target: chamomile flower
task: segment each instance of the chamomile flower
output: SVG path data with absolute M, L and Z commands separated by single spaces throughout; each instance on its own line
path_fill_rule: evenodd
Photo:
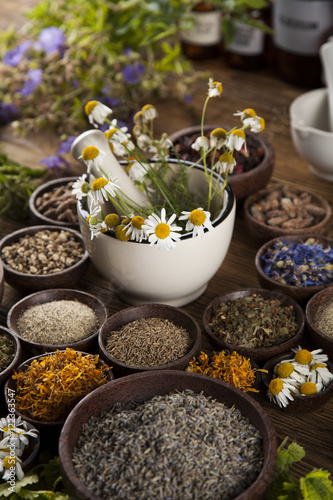
M 118 214 L 114 213 L 111 213 L 107 215 L 102 223 L 102 227 L 107 231 L 109 230 L 113 230 L 118 226 L 120 222 L 120 218 Z
M 129 158 L 131 159 L 130 160 L 127 167 L 127 171 L 130 178 L 133 182 L 141 183 L 144 182 L 146 173 L 147 173 L 147 167 L 146 167 L 140 162 L 134 159 Z
M 90 229 L 91 233 L 91 240 L 102 232 L 105 232 L 106 230 L 105 226 L 103 226 L 103 222 L 101 214 L 101 210 L 99 206 L 98 206 L 93 209 L 88 217 L 87 216 L 86 222 Z
M 240 116 L 241 121 L 244 122 L 244 120 L 256 117 L 256 113 L 254 109 L 251 108 L 247 108 L 242 111 L 236 111 L 238 112 L 234 113 L 234 116 Z
M 211 225 L 210 216 L 210 212 L 204 210 L 200 207 L 190 212 L 182 211 L 183 216 L 182 214 L 179 218 L 179 220 L 187 220 L 186 227 L 185 226 L 186 231 L 193 231 L 192 236 L 194 237 L 198 237 L 202 238 L 204 234 L 204 228 L 211 230 L 215 228 Z
M 142 227 L 142 229 L 146 230 L 148 235 L 148 239 L 151 245 L 156 244 L 158 249 L 165 250 L 171 250 L 175 246 L 175 242 L 179 241 L 182 236 L 176 232 L 182 230 L 182 228 L 173 224 L 177 214 L 173 214 L 167 221 L 166 218 L 166 212 L 165 208 L 162 208 L 161 213 L 161 217 L 155 214 L 150 215 Z
M 208 96 L 210 97 L 214 97 L 222 95 L 223 87 L 221 82 L 213 81 L 213 79 L 211 78 L 209 79 L 208 88 Z
M 287 362 L 282 362 L 277 365 L 274 370 L 278 377 L 283 379 L 288 378 L 295 380 L 300 384 L 305 382 L 309 373 L 309 368 L 301 365 L 291 363 L 286 361 Z
M 219 150 L 223 146 L 227 144 L 228 140 L 228 138 L 226 130 L 222 128 L 216 128 L 211 132 L 210 137 L 210 146 Z
M 156 108 L 152 105 L 150 104 L 146 104 L 148 105 L 143 106 L 141 110 L 142 114 L 142 118 L 144 121 L 148 121 L 156 118 L 158 115 Z
M 81 156 L 78 158 L 83 160 L 87 166 L 87 172 L 90 173 L 92 168 L 94 167 L 98 169 L 99 169 L 104 166 L 103 165 L 105 160 L 106 153 L 103 151 L 94 146 L 87 146 L 83 151 Z
M 297 388 L 292 384 L 296 383 L 290 379 L 282 379 L 278 377 L 271 380 L 267 393 L 269 399 L 277 404 L 281 407 L 285 407 L 290 403 L 288 402 L 294 400 L 293 394 L 297 394 L 298 392 Z
M 116 178 L 111 178 L 101 177 L 94 180 L 88 195 L 91 199 L 94 204 L 97 205 L 109 200 L 109 196 L 114 197 L 120 187 L 116 182 L 120 179 Z
M 115 155 L 120 156 L 128 156 L 129 151 L 133 151 L 134 147 L 134 143 L 130 140 L 130 135 L 119 129 L 112 127 L 104 133 L 110 145 L 111 150 Z
M 307 381 L 300 386 L 300 390 L 299 391 L 300 395 L 305 396 L 313 395 L 321 391 L 323 387 L 324 386 L 320 383 L 316 383 L 309 381 Z
M 156 153 L 157 152 L 157 148 L 153 145 L 153 140 L 146 134 L 142 134 L 137 137 L 137 144 L 139 148 L 146 152 Z
M 231 153 L 225 153 L 221 154 L 216 164 L 215 165 L 216 170 L 221 174 L 226 173 L 227 171 L 231 174 L 233 171 L 235 164 L 236 166 L 236 161 L 234 157 Z
M 89 122 L 96 128 L 100 125 L 104 123 L 108 115 L 112 114 L 112 109 L 105 105 L 97 101 L 93 100 L 88 102 L 85 107 L 85 112 L 88 117 Z
M 239 129 L 235 129 L 229 134 L 228 139 L 227 145 L 230 150 L 235 149 L 239 151 L 240 151 L 245 143 L 246 138 L 245 133 L 243 130 Z
M 147 232 L 143 227 L 145 223 L 145 219 L 143 217 L 139 216 L 134 216 L 126 227 L 127 231 L 125 235 L 130 237 L 130 240 L 134 240 L 138 242 L 142 242 L 143 240 L 147 238 Z
M 301 365 L 307 365 L 310 367 L 317 363 L 324 363 L 328 360 L 328 356 L 325 354 L 319 354 L 322 353 L 322 349 L 319 349 L 311 351 L 311 352 L 306 349 L 302 349 L 299 345 L 299 347 L 295 349 L 291 349 L 295 352 L 294 360 L 295 362 L 300 364 Z
M 207 137 L 205 136 L 199 136 L 194 142 L 191 146 L 192 148 L 193 149 L 197 151 L 201 151 L 203 148 L 205 152 L 206 151 L 209 149 L 209 141 Z
M 265 127 L 265 120 L 261 117 L 256 115 L 255 117 L 248 118 L 243 121 L 243 124 L 248 127 L 250 127 L 250 130 L 255 133 L 261 132 Z
M 315 363 L 310 369 L 308 380 L 316 384 L 319 383 L 326 387 L 330 384 L 333 379 L 333 373 L 330 372 L 327 366 L 323 363 Z
M 80 177 L 73 183 L 72 189 L 72 193 L 78 200 L 82 200 L 83 198 L 87 196 L 90 190 L 91 189 L 89 184 L 86 180 L 85 175 Z
M 13 467 L 15 468 L 15 474 L 19 481 L 20 480 L 24 477 L 24 473 L 21 466 L 21 459 L 17 456 L 15 456 L 7 455 L 4 459 L 0 460 L 0 473 L 4 471 L 4 473 L 2 477 L 3 481 L 6 481 L 11 479 Z

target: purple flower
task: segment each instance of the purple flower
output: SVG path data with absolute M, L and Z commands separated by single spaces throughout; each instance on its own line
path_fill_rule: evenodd
M 12 121 L 18 115 L 18 111 L 15 105 L 10 103 L 0 103 L 0 123 L 3 125 L 7 124 Z
M 66 41 L 65 36 L 63 32 L 60 28 L 53 26 L 41 30 L 39 37 L 39 41 L 41 46 L 45 53 L 50 53 L 59 52 L 62 56 L 64 51 Z
M 36 69 L 32 70 L 28 70 L 27 74 L 27 78 L 22 89 L 21 88 L 20 92 L 23 96 L 27 96 L 31 94 L 37 86 L 41 83 L 42 79 L 42 75 L 43 73 L 41 69 Z
M 23 56 L 34 44 L 34 42 L 30 40 L 26 40 L 20 44 L 15 48 L 6 52 L 3 57 L 3 62 L 8 65 L 13 67 L 17 66 L 20 62 Z
M 64 165 L 68 166 L 68 163 L 58 155 L 51 155 L 40 161 L 41 164 L 45 164 L 48 169 L 60 168 L 64 166 Z
M 61 144 L 58 151 L 58 155 L 60 155 L 65 154 L 69 152 L 73 143 L 76 138 L 75 136 L 70 136 L 63 142 Z
M 138 63 L 140 64 L 134 64 L 124 67 L 122 72 L 123 72 L 124 81 L 127 83 L 131 84 L 135 84 L 139 82 L 140 81 L 144 71 L 144 67 L 143 64 Z

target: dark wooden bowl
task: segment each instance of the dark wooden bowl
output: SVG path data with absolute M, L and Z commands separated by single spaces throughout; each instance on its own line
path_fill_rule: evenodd
M 62 271 L 56 273 L 44 275 L 39 275 L 31 274 L 15 271 L 0 258 L 4 268 L 5 278 L 6 282 L 21 292 L 26 294 L 41 290 L 45 290 L 53 288 L 74 288 L 87 270 L 89 265 L 89 256 L 86 249 L 82 258 L 76 263 L 70 267 Z M 0 257 L 3 248 L 16 242 L 26 235 L 32 235 L 42 230 L 58 231 L 63 229 L 73 234 L 76 240 L 80 242 L 85 250 L 84 240 L 80 232 L 70 228 L 66 228 L 61 226 L 57 227 L 48 225 L 38 225 L 20 229 L 9 234 L 0 240 Z
M 38 456 L 40 445 L 40 437 L 38 433 L 37 437 L 28 437 L 29 441 L 28 446 L 24 450 L 22 456 L 22 468 L 25 474 L 37 464 L 38 460 Z M 27 421 L 27 426 L 29 430 L 36 430 L 36 428 Z
M 246 228 L 253 240 L 262 243 L 277 237 L 279 236 L 305 234 L 326 234 L 329 229 L 332 216 L 332 209 L 329 203 L 324 198 L 319 195 L 295 186 L 280 185 L 272 187 L 269 189 L 264 189 L 250 195 L 244 200 L 243 209 L 244 219 Z M 280 191 L 285 187 L 290 187 L 295 194 L 300 194 L 306 192 L 311 196 L 311 202 L 324 209 L 325 210 L 325 214 L 320 221 L 306 228 L 298 229 L 286 229 L 279 227 L 271 226 L 263 222 L 259 222 L 251 213 L 250 208 L 271 193 L 278 190 Z
M 7 317 L 7 327 L 18 336 L 23 347 L 32 355 L 37 355 L 42 353 L 55 351 L 64 349 L 68 347 L 79 351 L 90 352 L 91 348 L 97 343 L 97 337 L 100 329 L 108 317 L 108 311 L 103 302 L 93 295 L 78 290 L 66 289 L 53 289 L 37 292 L 25 297 L 13 305 L 9 311 Z M 46 344 L 38 343 L 25 339 L 22 335 L 18 327 L 17 323 L 20 316 L 25 310 L 32 306 L 59 300 L 63 300 L 78 301 L 90 307 L 95 313 L 97 317 L 99 325 L 97 330 L 93 334 L 86 338 L 71 344 Z
M 327 403 L 333 394 L 333 380 L 327 387 L 327 388 L 317 394 L 306 396 L 294 396 L 294 401 L 290 401 L 287 407 L 281 408 L 273 402 L 271 403 L 278 409 L 286 413 L 295 413 L 299 414 L 316 411 L 322 406 Z M 267 373 L 262 372 L 262 380 L 267 390 L 273 377 L 274 366 L 278 363 L 284 360 L 293 358 L 294 354 L 293 351 L 271 359 L 262 367 L 269 372 Z M 333 363 L 330 360 L 326 363 L 330 371 L 333 372 Z
M 4 370 L 0 372 L 0 386 L 10 375 L 13 371 L 18 365 L 20 363 L 22 354 L 22 350 L 19 338 L 15 334 L 4 327 L 0 326 L 0 335 L 4 335 L 12 341 L 14 345 L 15 352 L 14 357 L 12 361 Z
M 333 281 L 331 284 L 314 286 L 296 286 L 283 284 L 265 274 L 263 267 L 262 257 L 273 244 L 282 238 L 278 237 L 263 244 L 258 251 L 255 258 L 255 265 L 257 274 L 257 278 L 261 286 L 266 289 L 277 290 L 289 296 L 295 300 L 300 304 L 304 306 L 311 297 L 318 292 L 328 287 L 333 285 Z M 315 238 L 319 243 L 333 247 L 333 239 L 321 235 L 311 234 L 306 234 L 304 235 L 288 235 L 282 237 L 286 242 L 301 242 L 305 241 L 309 238 Z
M 108 364 L 113 367 L 114 372 L 116 376 L 121 376 L 146 371 L 169 369 L 183 370 L 187 367 L 191 359 L 199 354 L 201 350 L 201 330 L 196 320 L 186 312 L 178 308 L 172 306 L 160 304 L 142 304 L 144 305 L 135 306 L 124 309 L 110 316 L 101 329 L 98 336 L 98 341 L 100 357 Z M 108 353 L 105 348 L 105 343 L 108 332 L 120 329 L 127 324 L 133 321 L 144 318 L 153 318 L 157 317 L 168 320 L 176 325 L 185 329 L 189 332 L 193 340 L 193 345 L 189 352 L 184 356 L 176 360 L 164 365 L 152 366 L 131 366 L 115 358 Z
M 247 196 L 265 187 L 270 179 L 273 172 L 275 160 L 275 152 L 270 142 L 261 135 L 246 130 L 246 136 L 251 138 L 258 143 L 258 147 L 261 147 L 264 151 L 264 155 L 262 161 L 255 167 L 249 171 L 238 174 L 233 174 L 229 176 L 228 181 L 235 194 L 237 203 L 239 203 L 244 200 Z M 169 138 L 175 146 L 179 141 L 182 136 L 192 136 L 200 133 L 201 129 L 200 124 L 182 129 L 170 135 Z M 205 135 L 221 125 L 206 125 L 204 128 Z
M 312 345 L 316 348 L 321 348 L 327 354 L 329 358 L 333 360 L 333 330 L 331 336 L 327 335 L 327 334 L 320 330 L 315 320 L 316 315 L 319 308 L 330 301 L 333 301 L 333 285 L 313 295 L 307 304 L 305 309 L 306 331 Z
M 38 210 L 36 203 L 37 199 L 40 197 L 56 188 L 63 186 L 70 182 L 75 182 L 79 177 L 61 177 L 63 178 L 56 179 L 46 182 L 42 184 L 34 190 L 29 199 L 29 207 L 30 219 L 33 224 L 44 224 L 76 229 L 79 230 L 79 221 L 71 223 L 64 221 L 60 221 L 46 216 Z
M 16 409 L 15 410 L 15 415 L 21 418 L 32 425 L 42 433 L 42 435 L 47 436 L 49 432 L 51 435 L 59 433 L 65 421 L 58 421 L 48 422 L 40 421 L 31 418 L 23 414 Z M 11 398 L 11 391 L 16 391 L 17 385 L 15 380 L 10 376 L 7 380 L 5 384 L 5 399 L 7 406 Z M 26 371 L 31 363 L 35 360 L 49 355 L 55 354 L 55 352 L 43 354 L 30 358 L 22 363 L 17 367 L 15 371 Z M 108 381 L 114 380 L 114 375 L 111 369 L 108 373 Z M 97 365 L 106 364 L 100 359 Z M 90 353 L 80 351 L 84 356 Z
M 212 344 L 221 350 L 226 349 L 230 351 L 236 351 L 240 354 L 255 361 L 260 364 L 273 357 L 285 352 L 298 345 L 303 337 L 305 326 L 305 320 L 302 308 L 291 298 L 277 291 L 266 290 L 264 289 L 249 288 L 217 297 L 210 302 L 206 308 L 203 315 L 203 326 L 206 333 Z M 275 346 L 264 348 L 251 348 L 233 345 L 230 344 L 217 337 L 213 332 L 209 324 L 212 317 L 214 307 L 222 303 L 227 303 L 228 301 L 252 295 L 253 293 L 262 295 L 264 299 L 279 299 L 282 306 L 286 306 L 293 305 L 295 312 L 296 320 L 298 324 L 298 329 L 295 335 L 287 341 Z
M 76 406 L 67 419 L 61 433 L 59 443 L 59 454 L 62 474 L 67 490 L 73 493 L 76 498 L 94 500 L 101 500 L 90 492 L 77 476 L 72 461 L 72 454 L 81 432 L 82 425 L 92 416 L 98 416 L 103 410 L 108 410 L 117 402 L 140 401 L 148 400 L 157 395 L 165 395 L 171 392 L 190 389 L 197 393 L 203 392 L 206 396 L 210 396 L 230 407 L 234 406 L 262 433 L 264 461 L 261 472 L 254 483 L 234 500 L 263 500 L 271 484 L 275 464 L 277 449 L 277 442 L 274 428 L 261 406 L 248 395 L 226 383 L 206 376 L 175 370 L 162 370 L 139 373 L 120 378 L 98 389 L 84 399 Z
M 4 275 L 4 268 L 2 263 L 0 260 L 0 304 L 1 304 L 4 292 L 4 286 L 5 282 Z

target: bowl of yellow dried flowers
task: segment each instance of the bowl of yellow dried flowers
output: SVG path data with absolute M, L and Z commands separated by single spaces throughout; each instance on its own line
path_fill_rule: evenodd
M 263 372 L 262 379 L 267 388 L 267 395 L 269 399 L 284 411 L 292 413 L 316 411 L 320 407 L 326 403 L 333 395 L 333 363 L 321 349 L 310 350 L 300 346 L 283 355 L 275 357 L 268 361 L 264 366 L 265 372 Z
M 11 331 L 4 327 L 0 326 L 0 385 L 5 381 L 20 362 L 21 354 L 21 345 L 18 337 Z

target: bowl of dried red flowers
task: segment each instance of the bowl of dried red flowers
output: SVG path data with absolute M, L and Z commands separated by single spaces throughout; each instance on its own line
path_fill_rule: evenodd
M 270 486 L 275 465 L 277 446 L 274 428 L 267 415 L 259 404 L 247 394 L 220 380 L 198 374 L 177 370 L 160 370 L 143 372 L 119 378 L 92 393 L 77 405 L 66 420 L 59 439 L 59 455 L 62 475 L 67 492 L 83 499 L 96 500 L 116 497 L 118 491 L 126 491 L 127 498 L 146 497 L 149 490 L 151 498 L 158 498 L 162 489 L 164 498 L 220 498 L 222 485 L 225 498 L 248 500 L 263 500 Z
M 203 326 L 206 333 L 213 346 L 231 351 L 235 351 L 242 355 L 260 363 L 285 352 L 299 344 L 304 334 L 305 320 L 302 308 L 291 298 L 277 291 L 261 289 L 249 288 L 217 297 L 210 302 L 203 313 Z
M 4 327 L 0 326 L 0 385 L 4 382 L 20 362 L 22 349 L 19 339 L 13 332 Z
M 234 153 L 235 157 L 236 163 L 233 173 L 229 176 L 228 181 L 234 192 L 238 204 L 242 201 L 249 195 L 265 187 L 270 179 L 274 168 L 275 156 L 274 150 L 270 142 L 262 136 L 246 129 L 246 147 Z M 201 159 L 200 153 L 192 148 L 192 145 L 201 134 L 201 126 L 197 125 L 182 129 L 170 135 L 168 139 L 173 143 L 177 156 L 182 159 L 195 163 Z M 204 125 L 204 133 L 208 137 L 212 131 L 221 125 Z
M 262 378 L 267 390 L 267 397 L 282 410 L 288 413 L 292 413 L 316 411 L 323 405 L 329 401 L 333 394 L 333 363 L 322 349 L 311 350 L 300 346 L 283 355 L 275 357 L 265 363 Z
M 98 338 L 100 358 L 113 367 L 115 375 L 127 375 L 143 371 L 167 369 L 185 369 L 192 358 L 199 354 L 201 347 L 201 331 L 197 322 L 190 314 L 176 307 L 162 304 L 144 304 L 137 306 L 129 307 L 118 312 L 109 317 L 100 330 Z
M 305 315 L 307 335 L 312 345 L 316 348 L 322 348 L 329 358 L 333 360 L 333 286 L 324 289 L 312 296 L 308 302 L 305 309 Z
M 302 305 L 303 305 L 316 293 L 325 288 L 333 285 L 333 239 L 327 237 L 322 235 L 312 234 L 302 234 L 300 235 L 290 235 L 278 237 L 268 241 L 261 246 L 258 251 L 255 258 L 255 263 L 258 281 L 263 288 L 277 290 L 291 297 Z
M 299 187 L 285 184 L 286 185 L 275 185 L 268 189 L 264 189 L 252 194 L 245 199 L 243 207 L 244 221 L 249 234 L 257 241 L 264 242 L 276 237 L 284 235 L 310 234 L 325 234 L 329 229 L 332 217 L 332 210 L 330 205 L 324 198 L 317 194 Z

